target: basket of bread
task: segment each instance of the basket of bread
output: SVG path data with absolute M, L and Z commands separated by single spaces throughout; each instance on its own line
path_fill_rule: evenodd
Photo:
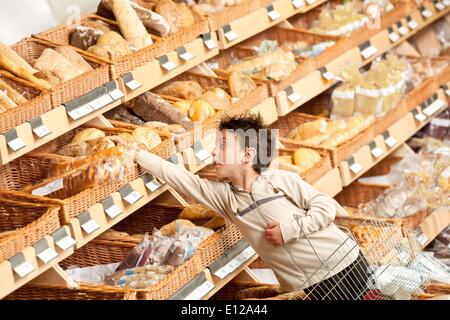
M 246 111 L 256 105 L 267 97 L 266 90 L 252 81 L 249 77 L 232 75 L 228 78 L 216 76 L 210 76 L 190 72 L 186 72 L 151 90 L 126 103 L 120 108 L 110 111 L 106 115 L 109 119 L 125 121 L 136 124 L 143 124 L 156 127 L 160 130 L 168 130 L 175 135 L 175 140 L 179 151 L 189 148 L 197 141 L 214 132 L 218 126 L 218 122 L 223 116 L 238 114 Z
M 130 299 L 157 300 L 168 299 L 206 267 L 201 264 L 200 253 L 203 248 L 209 246 L 210 239 L 215 236 L 213 230 L 195 225 L 187 220 L 177 219 L 180 209 L 156 208 L 148 204 L 115 226 L 78 250 L 60 264 L 66 271 L 69 277 L 79 284 L 79 288 L 70 290 L 69 296 L 81 299 L 110 299 L 116 297 L 120 299 Z M 58 294 L 66 286 L 40 286 L 28 284 L 12 294 L 9 299 L 33 298 L 40 299 L 37 295 L 26 296 L 25 294 L 37 290 L 44 292 L 44 296 L 52 294 L 52 299 L 59 299 Z
M 66 223 L 75 216 L 119 189 L 124 183 L 132 181 L 139 177 L 142 171 L 134 162 L 132 151 L 122 145 L 121 141 L 137 143 L 156 154 L 161 150 L 161 156 L 167 156 L 169 148 L 175 153 L 175 148 L 172 136 L 165 133 L 158 133 L 147 127 L 138 127 L 133 130 L 122 128 L 86 128 L 80 127 L 52 141 L 31 153 L 13 161 L 1 168 L 1 178 L 2 188 L 10 190 L 17 190 L 47 197 L 64 200 L 62 208 Z M 119 142 L 114 142 L 114 137 L 120 137 Z
M 35 196 L 20 192 L 12 191 L 0 191 L 0 262 L 13 256 L 28 246 L 32 245 L 60 227 L 59 211 L 60 207 L 60 203 L 54 200 Z
M 287 143 L 293 146 L 304 147 L 312 146 L 328 150 L 330 153 L 333 167 L 339 166 L 342 161 L 344 161 L 363 146 L 371 141 L 374 137 L 373 128 L 375 117 L 371 115 L 363 115 L 353 116 L 345 119 L 333 120 L 326 118 L 305 114 L 298 112 L 293 112 L 288 115 L 280 119 L 271 126 L 280 130 L 280 142 Z
M 16 126 L 43 114 L 52 108 L 50 93 L 49 91 L 35 87 L 33 83 L 14 76 L 8 72 L 0 69 L 0 132 L 4 132 Z
M 54 107 L 58 107 L 63 103 L 68 102 L 100 86 L 109 81 L 108 66 L 95 58 L 89 57 L 83 57 L 75 50 L 69 46 L 52 44 L 42 40 L 36 39 L 25 39 L 9 47 L 0 45 L 2 51 L 2 58 L 0 61 L 0 68 L 5 70 L 4 75 L 12 74 L 16 77 L 32 83 L 34 88 L 50 92 L 52 105 Z

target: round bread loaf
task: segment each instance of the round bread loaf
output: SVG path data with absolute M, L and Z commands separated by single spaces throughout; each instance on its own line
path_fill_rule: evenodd
M 103 138 L 106 136 L 104 132 L 98 129 L 94 128 L 87 128 L 76 133 L 72 140 L 71 144 L 76 144 L 81 142 Z
M 159 135 L 151 129 L 147 127 L 140 127 L 135 129 L 132 133 L 132 135 L 136 142 L 144 145 L 149 151 L 159 145 L 162 141 Z

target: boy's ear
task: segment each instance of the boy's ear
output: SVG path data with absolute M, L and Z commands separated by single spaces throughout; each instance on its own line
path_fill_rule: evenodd
M 252 163 L 253 165 L 253 162 L 256 156 L 256 149 L 252 147 L 247 147 L 245 153 L 245 157 L 244 159 L 246 164 L 248 163 Z

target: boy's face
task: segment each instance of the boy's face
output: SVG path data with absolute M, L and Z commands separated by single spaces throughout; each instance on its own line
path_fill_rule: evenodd
M 222 130 L 217 132 L 216 139 L 216 146 L 213 152 L 214 167 L 216 171 L 216 175 L 221 179 L 225 179 L 231 176 L 242 172 L 249 160 L 250 160 L 239 140 L 237 134 L 227 130 Z

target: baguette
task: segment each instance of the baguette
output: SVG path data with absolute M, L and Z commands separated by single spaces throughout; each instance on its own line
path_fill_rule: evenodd
M 24 104 L 25 103 L 29 101 L 23 96 L 19 93 L 6 82 L 1 79 L 0 80 L 0 90 L 5 90 L 8 96 L 12 101 L 18 105 Z
M 288 133 L 287 138 L 291 139 L 300 140 L 306 139 L 316 135 L 323 134 L 327 133 L 327 123 L 325 119 L 319 119 L 300 124 L 299 126 L 292 130 Z
M 124 0 L 112 0 L 112 7 L 114 15 L 119 25 L 120 30 L 126 40 L 137 50 L 144 48 L 152 44 L 153 42 L 151 38 L 146 29 L 140 20 L 136 12 L 128 1 Z
M 9 98 L 6 92 L 7 91 L 0 90 L 0 101 L 2 102 L 2 106 L 6 107 L 6 109 L 12 109 L 16 107 L 17 105 L 14 101 Z
M 60 46 L 55 49 L 55 50 L 63 56 L 74 66 L 82 71 L 83 73 L 89 71 L 93 70 L 92 66 L 77 53 L 74 49 L 69 46 Z
M 12 49 L 9 47 L 0 42 L 0 58 L 4 61 L 6 61 L 14 64 L 17 68 L 21 68 L 25 72 L 32 74 L 33 74 L 38 71 L 35 69 L 29 64 L 18 54 Z M 2 65 L 5 69 L 9 70 L 6 63 L 6 65 L 0 64 L 1 67 Z

